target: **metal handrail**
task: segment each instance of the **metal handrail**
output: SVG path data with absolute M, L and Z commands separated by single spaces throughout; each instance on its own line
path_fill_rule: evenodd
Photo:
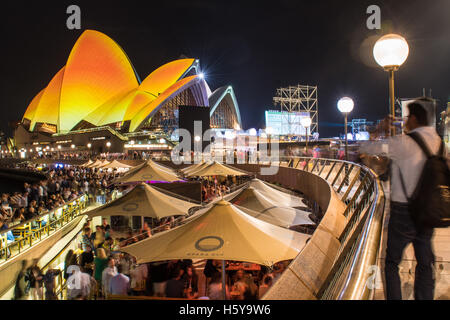
M 86 207 L 88 199 L 86 195 L 82 195 L 68 203 L 53 210 L 26 221 L 10 228 L 0 231 L 0 249 L 3 254 L 2 258 L 5 262 L 10 259 L 20 254 L 27 244 L 29 244 L 27 249 L 38 243 L 42 240 L 42 236 L 46 234 L 48 236 L 69 223 L 81 214 L 82 209 Z M 6 233 L 10 231 L 13 232 L 14 230 L 25 233 L 19 237 L 9 244 L 6 239 Z M 47 223 L 43 227 L 41 219 L 46 216 L 55 215 L 58 210 L 62 210 L 61 216 L 54 220 L 53 221 L 49 218 Z M 18 250 L 14 253 L 11 248 L 17 246 Z M 32 227 L 33 223 L 39 224 L 37 228 Z M 21 227 L 25 227 L 28 229 L 17 229 Z
M 283 157 L 279 162 L 288 160 L 288 166 L 298 160 L 296 168 L 300 170 L 308 171 L 308 165 L 312 160 L 313 168 L 319 171 L 319 176 L 325 179 L 346 205 L 344 215 L 347 219 L 347 224 L 339 237 L 340 247 L 328 276 L 315 297 L 322 299 L 338 300 L 342 299 L 360 300 L 373 298 L 375 286 L 373 275 L 373 266 L 377 266 L 377 261 L 381 240 L 384 212 L 385 196 L 381 183 L 373 170 L 358 164 L 346 161 L 330 159 L 298 157 Z M 326 166 L 330 166 L 330 171 L 323 173 Z M 303 162 L 307 163 L 303 166 L 299 164 Z M 323 168 L 318 168 L 321 162 Z M 347 201 L 350 195 L 351 200 Z

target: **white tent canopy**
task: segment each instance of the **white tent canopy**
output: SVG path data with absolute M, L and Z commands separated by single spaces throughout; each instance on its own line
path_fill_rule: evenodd
M 193 171 L 188 174 L 186 174 L 190 177 L 194 177 L 217 176 L 240 176 L 249 175 L 251 174 L 223 165 L 216 161 L 212 163 L 199 169 Z
M 80 167 L 87 167 L 92 164 L 94 163 L 90 158 L 88 161 L 80 165 Z
M 102 165 L 102 161 L 98 159 L 97 160 L 89 165 L 85 166 L 91 168 L 96 168 L 101 165 Z
M 181 169 L 180 171 L 184 174 L 188 174 L 195 171 L 200 169 L 202 167 L 210 164 L 212 163 L 206 163 L 203 159 L 200 163 L 194 164 L 185 168 Z
M 120 177 L 113 182 L 116 183 L 126 183 L 130 182 L 153 181 L 162 181 L 171 182 L 178 181 L 182 180 L 175 173 L 169 169 L 164 168 L 160 165 L 150 160 L 144 163 L 133 168 L 128 171 L 124 176 Z
M 306 205 L 301 198 L 281 191 L 277 189 L 270 186 L 264 182 L 258 179 L 253 179 L 249 186 L 253 188 L 258 191 L 273 202 L 278 206 L 297 207 L 303 206 L 302 207 L 306 206 Z
M 132 166 L 122 163 L 116 160 L 114 160 L 112 161 L 106 165 L 101 168 L 131 168 Z
M 279 261 L 294 259 L 303 248 L 309 236 L 273 225 L 252 217 L 248 215 L 228 202 L 221 200 L 213 205 L 207 212 L 185 224 L 174 229 L 156 234 L 152 237 L 126 247 L 121 250 L 136 257 L 139 263 L 178 259 L 210 259 L 244 261 L 270 266 Z
M 161 169 L 162 170 L 167 171 L 171 173 L 175 174 L 175 170 L 174 170 L 171 168 L 164 165 L 158 163 L 150 159 L 148 160 L 147 161 L 147 162 Z
M 297 225 L 313 225 L 314 223 L 309 217 L 309 212 L 304 211 L 289 207 L 280 206 L 252 187 L 247 187 L 242 190 L 235 196 L 228 201 L 237 206 L 246 213 L 254 217 L 273 224 L 283 227 L 289 227 Z
M 107 204 L 97 208 L 87 213 L 88 217 L 101 216 L 145 216 L 159 219 L 170 216 L 177 215 L 186 215 L 188 211 L 191 207 L 198 206 L 197 204 L 181 200 L 163 193 L 155 188 L 144 183 L 141 183 L 135 187 L 125 195 Z
M 110 161 L 109 161 L 105 159 L 105 160 L 102 161 L 101 164 L 96 167 L 98 168 L 103 168 L 109 164 L 110 164 Z

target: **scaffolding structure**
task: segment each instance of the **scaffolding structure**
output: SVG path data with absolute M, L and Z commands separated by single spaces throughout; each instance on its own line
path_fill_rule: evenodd
M 318 109 L 317 86 L 301 85 L 291 86 L 277 89 L 275 98 L 273 97 L 274 106 L 279 106 L 281 111 L 292 113 L 309 113 L 309 117 L 311 118 L 311 125 L 309 129 L 309 134 L 312 135 L 318 132 Z M 299 117 L 291 117 L 287 116 L 287 120 L 290 126 L 300 126 L 300 123 L 291 123 L 291 119 L 297 119 L 293 121 L 299 122 Z

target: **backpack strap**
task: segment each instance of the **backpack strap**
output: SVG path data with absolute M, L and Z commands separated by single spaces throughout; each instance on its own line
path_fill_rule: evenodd
M 400 180 L 401 182 L 402 190 L 406 198 L 408 203 L 412 202 L 411 201 L 411 198 L 409 197 L 408 196 L 406 187 L 401 169 L 402 168 L 398 167 L 399 171 Z
M 443 140 L 441 140 L 441 143 L 440 148 L 438 152 L 438 155 L 442 156 L 440 157 L 445 157 L 445 145 Z
M 430 152 L 430 151 L 428 147 L 423 140 L 419 133 L 415 132 L 410 133 L 406 134 L 413 139 L 419 146 L 425 154 L 427 158 L 429 158 L 434 155 Z

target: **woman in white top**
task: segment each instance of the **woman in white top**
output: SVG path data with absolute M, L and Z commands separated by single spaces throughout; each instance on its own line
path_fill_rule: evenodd
M 221 274 L 220 272 L 217 272 L 213 273 L 211 281 L 207 289 L 207 296 L 208 296 L 210 300 L 223 300 L 222 286 L 221 279 Z M 229 300 L 230 296 L 229 293 L 228 286 L 225 286 L 226 295 L 226 299 Z

